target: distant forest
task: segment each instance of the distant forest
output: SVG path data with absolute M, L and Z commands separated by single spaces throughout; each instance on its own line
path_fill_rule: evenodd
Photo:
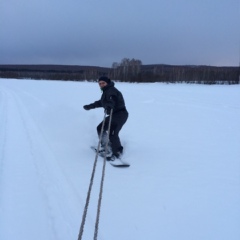
M 0 78 L 30 79 L 49 80 L 80 81 L 88 80 L 89 81 L 96 81 L 101 76 L 107 76 L 115 81 L 128 82 L 161 82 L 172 83 L 179 82 L 209 84 L 240 84 L 240 67 L 225 67 L 189 65 L 169 65 L 161 64 L 143 65 L 141 60 L 124 58 L 120 63 L 114 62 L 111 68 L 92 66 L 59 65 L 0 65 Z

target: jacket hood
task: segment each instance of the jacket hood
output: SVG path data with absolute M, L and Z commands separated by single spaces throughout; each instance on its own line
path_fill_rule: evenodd
M 102 91 L 104 91 L 112 87 L 114 87 L 115 84 L 112 80 L 110 83 L 105 86 L 106 87 L 101 88 Z

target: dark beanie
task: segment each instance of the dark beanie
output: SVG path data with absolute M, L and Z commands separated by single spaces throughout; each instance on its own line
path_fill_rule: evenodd
M 98 81 L 103 81 L 107 83 L 108 84 L 112 81 L 107 77 L 103 76 L 99 78 Z

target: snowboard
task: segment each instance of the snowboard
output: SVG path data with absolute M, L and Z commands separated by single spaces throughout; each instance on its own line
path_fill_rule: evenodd
M 106 161 L 111 165 L 115 167 L 122 168 L 130 167 L 130 164 L 129 164 L 125 162 L 120 159 L 116 159 L 113 161 Z M 97 148 L 93 146 L 91 146 L 91 148 L 95 153 L 97 152 Z M 103 158 L 104 158 L 104 156 L 100 154 L 98 155 Z

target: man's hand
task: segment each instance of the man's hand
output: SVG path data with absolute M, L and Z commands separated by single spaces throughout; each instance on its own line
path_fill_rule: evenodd
M 113 107 L 108 106 L 105 108 L 105 112 L 109 115 L 110 115 L 112 108 Z
M 90 105 L 85 105 L 82 107 L 86 110 L 89 110 L 94 108 L 95 107 L 91 105 L 93 104 L 88 104 Z

